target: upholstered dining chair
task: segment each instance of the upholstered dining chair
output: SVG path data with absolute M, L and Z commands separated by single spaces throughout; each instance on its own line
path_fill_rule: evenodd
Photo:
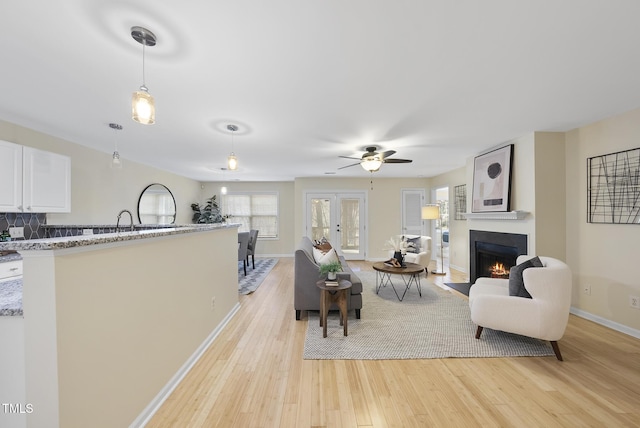
M 477 326 L 476 339 L 479 339 L 484 327 L 492 329 L 550 341 L 557 359 L 563 361 L 557 341 L 563 337 L 569 318 L 572 289 L 572 274 L 570 268 L 563 262 L 554 258 L 539 256 L 542 267 L 521 267 L 522 283 L 531 298 L 522 297 L 519 280 L 479 277 L 470 289 L 469 300 L 471 319 Z M 535 256 L 522 255 L 517 258 L 516 264 L 521 266 Z
M 248 263 L 248 257 L 251 256 L 252 262 L 252 268 L 255 269 L 255 249 L 259 232 L 259 231 L 255 229 L 251 229 L 249 233 L 250 233 L 250 238 L 248 247 L 247 258 L 247 265 Z
M 238 262 L 241 261 L 243 262 L 244 275 L 246 276 L 247 257 L 250 236 L 250 232 L 238 232 L 238 244 L 239 242 L 238 251 Z

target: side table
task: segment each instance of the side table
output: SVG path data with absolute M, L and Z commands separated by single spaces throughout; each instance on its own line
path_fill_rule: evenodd
M 323 328 L 323 337 L 327 338 L 327 317 L 328 311 L 332 303 L 336 303 L 339 308 L 340 314 L 340 325 L 343 325 L 343 332 L 344 336 L 348 336 L 347 329 L 347 294 L 352 286 L 352 284 L 349 280 L 340 279 L 337 286 L 327 286 L 324 280 L 317 281 L 316 286 L 321 289 L 320 304 L 320 324 Z

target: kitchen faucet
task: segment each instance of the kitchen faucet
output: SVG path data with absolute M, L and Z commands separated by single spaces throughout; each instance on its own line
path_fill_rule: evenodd
M 133 231 L 134 229 L 132 213 L 128 210 L 124 209 L 118 214 L 117 220 L 116 229 L 117 232 L 119 228 L 119 224 L 121 217 L 121 215 L 124 213 L 128 213 L 130 217 L 130 231 Z

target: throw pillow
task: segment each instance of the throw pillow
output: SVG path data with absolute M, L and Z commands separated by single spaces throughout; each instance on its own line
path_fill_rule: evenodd
M 314 242 L 314 248 L 316 248 L 325 253 L 332 249 L 332 247 L 328 240 L 327 241 L 324 237 L 320 240 Z
M 339 262 L 339 259 L 335 250 L 331 250 L 323 254 L 319 249 L 314 248 L 314 259 L 318 265 L 328 264 L 332 262 Z
M 405 236 L 405 240 L 407 243 L 406 253 L 420 253 L 420 237 L 410 238 L 406 238 Z
M 509 295 L 527 298 L 531 298 L 531 296 L 525 288 L 523 278 L 523 271 L 528 268 L 535 267 L 543 267 L 543 264 L 537 256 L 511 268 L 509 274 Z

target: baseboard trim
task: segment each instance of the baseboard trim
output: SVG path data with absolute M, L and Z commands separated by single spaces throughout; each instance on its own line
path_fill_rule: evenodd
M 594 322 L 614 330 L 631 336 L 640 339 L 640 330 L 635 329 L 624 325 L 590 313 L 586 311 L 573 307 L 571 307 L 570 312 L 575 315 L 580 317 Z
M 130 424 L 129 428 L 133 428 L 144 427 L 150 420 L 161 406 L 175 389 L 190 370 L 202 356 L 209 347 L 230 321 L 240 308 L 240 304 L 238 302 L 217 327 L 210 334 L 176 373 L 147 406 L 137 418 Z

